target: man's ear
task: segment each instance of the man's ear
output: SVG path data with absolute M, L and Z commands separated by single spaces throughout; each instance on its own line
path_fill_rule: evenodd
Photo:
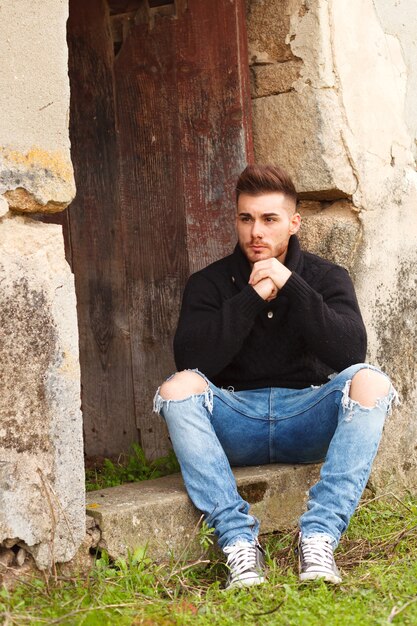
M 299 213 L 295 213 L 291 218 L 290 227 L 290 233 L 291 235 L 295 234 L 299 231 L 301 224 L 301 216 Z

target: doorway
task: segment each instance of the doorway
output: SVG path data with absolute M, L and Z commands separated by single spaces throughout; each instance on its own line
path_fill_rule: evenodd
M 163 455 L 170 446 L 162 419 L 152 413 L 152 400 L 156 388 L 174 369 L 172 345 L 183 287 L 189 274 L 230 252 L 234 245 L 234 187 L 237 176 L 252 157 L 249 84 L 244 9 L 244 0 L 171 0 L 69 0 L 68 40 L 71 95 L 70 132 L 77 196 L 63 216 L 67 257 L 74 272 L 77 298 L 86 456 L 114 456 L 128 451 L 133 442 L 140 443 L 149 459 Z

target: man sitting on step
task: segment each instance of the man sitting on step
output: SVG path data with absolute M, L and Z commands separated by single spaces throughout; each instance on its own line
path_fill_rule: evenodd
M 364 490 L 379 443 L 385 419 L 396 393 L 386 375 L 364 362 L 366 350 L 366 334 L 352 283 L 345 269 L 301 249 L 297 235 L 300 224 L 295 187 L 287 174 L 277 166 L 247 166 L 237 181 L 236 227 L 238 242 L 233 253 L 191 276 L 186 286 L 174 346 L 178 372 L 162 384 L 155 397 L 155 410 L 165 418 L 190 499 L 205 515 L 207 524 L 213 527 L 230 569 L 226 587 L 246 586 L 265 582 L 263 552 L 258 541 L 259 523 L 237 491 L 231 466 L 258 465 L 272 463 L 315 463 L 324 459 L 319 482 L 310 489 L 307 510 L 301 517 L 299 547 L 301 581 L 320 578 L 337 584 L 342 580 L 332 556 Z

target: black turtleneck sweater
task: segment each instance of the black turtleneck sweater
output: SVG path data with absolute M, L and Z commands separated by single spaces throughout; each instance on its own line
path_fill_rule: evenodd
M 248 282 L 252 267 L 238 245 L 232 254 L 191 275 L 185 288 L 179 322 L 174 341 L 175 358 L 178 369 L 197 368 L 218 386 L 231 386 L 236 390 L 270 387 L 302 388 L 327 382 L 329 374 L 340 371 L 353 364 L 365 361 L 366 333 L 351 280 L 345 269 L 313 254 L 302 251 L 297 236 L 291 236 L 285 264 L 293 272 L 274 301 L 265 302 Z

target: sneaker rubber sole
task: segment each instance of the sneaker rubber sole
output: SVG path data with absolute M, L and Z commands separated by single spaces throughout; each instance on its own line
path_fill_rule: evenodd
M 326 582 L 331 583 L 337 585 L 342 582 L 342 578 L 334 574 L 329 573 L 315 572 L 305 572 L 299 574 L 299 579 L 301 582 L 305 582 L 317 580 L 323 580 Z

